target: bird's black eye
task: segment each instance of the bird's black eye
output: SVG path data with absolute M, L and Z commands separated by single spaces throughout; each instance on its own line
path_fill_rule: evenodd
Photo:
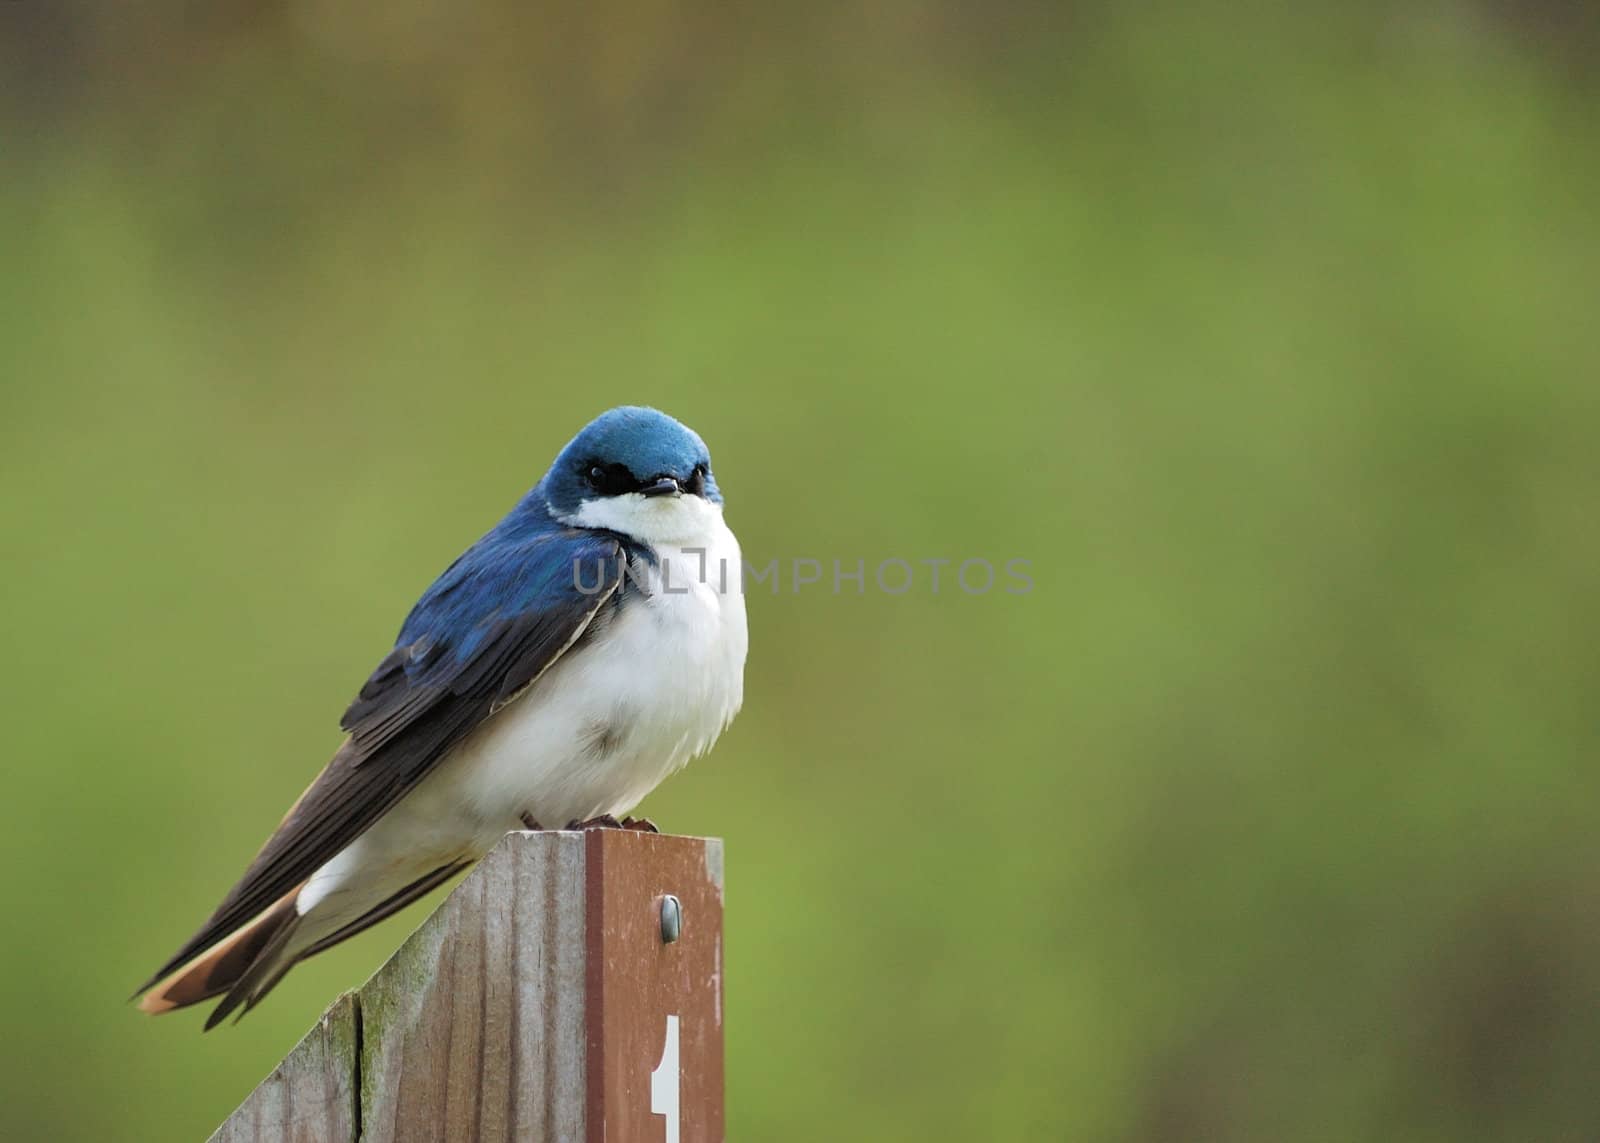
M 604 497 L 610 497 L 637 490 L 639 483 L 633 476 L 626 466 L 618 463 L 604 463 L 591 460 L 582 467 L 583 479 L 595 492 Z
M 704 464 L 695 467 L 689 479 L 684 486 L 686 491 L 691 494 L 703 497 L 705 493 L 706 471 Z

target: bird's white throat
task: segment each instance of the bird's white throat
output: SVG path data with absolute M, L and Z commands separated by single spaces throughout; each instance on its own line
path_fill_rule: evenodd
M 620 495 L 583 501 L 576 512 L 561 518 L 561 522 L 574 527 L 607 529 L 648 545 L 707 546 L 719 538 L 724 529 L 722 507 L 699 496 L 684 494 L 669 496 L 646 497 L 638 493 L 625 493 Z

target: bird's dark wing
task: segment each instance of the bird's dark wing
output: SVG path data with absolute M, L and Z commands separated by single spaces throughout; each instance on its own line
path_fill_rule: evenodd
M 455 562 L 428 590 L 407 619 L 396 646 L 372 674 L 341 720 L 349 738 L 295 805 L 206 924 L 140 991 L 144 991 L 272 906 L 367 829 L 428 773 L 466 734 L 530 686 L 589 630 L 596 615 L 619 600 L 626 576 L 624 542 L 610 535 L 551 527 L 531 535 L 508 537 L 492 532 Z

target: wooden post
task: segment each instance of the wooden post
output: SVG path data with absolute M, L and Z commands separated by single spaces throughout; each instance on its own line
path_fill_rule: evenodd
M 724 1138 L 722 1006 L 722 841 L 594 829 L 591 831 L 510 833 L 359 991 L 345 995 L 213 1136 L 213 1143 L 460 1143 L 525 1140 L 571 1143 L 719 1143 Z

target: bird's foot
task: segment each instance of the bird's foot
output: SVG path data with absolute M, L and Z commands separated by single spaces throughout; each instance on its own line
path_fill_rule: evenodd
M 567 824 L 566 830 L 614 829 L 655 834 L 660 832 L 657 826 L 647 818 L 626 817 L 620 821 L 609 813 L 583 821 L 574 821 Z
M 520 820 L 526 829 L 535 832 L 542 831 L 544 827 L 527 811 L 523 811 L 519 815 Z

